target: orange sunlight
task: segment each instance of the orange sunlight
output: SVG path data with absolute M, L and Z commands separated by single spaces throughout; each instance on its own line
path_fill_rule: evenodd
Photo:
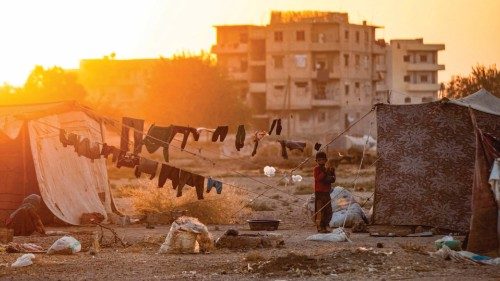
M 66 68 L 78 68 L 80 59 L 101 57 L 115 52 L 119 58 L 167 57 L 177 52 L 185 51 L 196 52 L 209 50 L 215 39 L 214 24 L 267 24 L 271 10 L 318 10 L 348 12 L 351 22 L 358 23 L 363 20 L 385 27 L 378 32 L 379 38 L 414 38 L 423 37 L 426 43 L 445 43 L 446 49 L 440 56 L 440 62 L 446 65 L 446 70 L 440 73 L 439 81 L 446 81 L 454 74 L 467 74 L 476 62 L 488 65 L 495 63 L 500 64 L 500 37 L 496 35 L 500 29 L 500 22 L 496 14 L 500 9 L 500 1 L 490 0 L 477 1 L 467 0 L 442 1 L 426 0 L 382 0 L 378 1 L 362 0 L 337 1 L 327 0 L 273 0 L 265 1 L 243 0 L 234 1 L 214 0 L 165 1 L 157 0 L 135 1 L 102 1 L 88 0 L 65 1 L 59 0 L 37 1 L 0 1 L 0 31 L 3 37 L 0 49 L 0 83 L 7 82 L 14 85 L 22 85 L 35 65 L 52 66 L 56 65 Z

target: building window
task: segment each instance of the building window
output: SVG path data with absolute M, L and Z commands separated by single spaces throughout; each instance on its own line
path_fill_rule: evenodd
M 410 55 L 404 55 L 403 58 L 404 62 L 410 62 Z
M 348 67 L 349 65 L 349 54 L 344 54 L 344 66 Z
M 359 55 L 355 55 L 355 66 L 358 67 L 360 66 L 360 56 Z
M 420 62 L 427 62 L 427 55 L 420 55 Z
M 277 90 L 283 90 L 285 86 L 283 85 L 274 85 L 274 89 Z
M 405 75 L 404 78 L 404 82 L 410 82 L 410 75 Z
M 274 34 L 274 41 L 277 42 L 282 42 L 283 40 L 283 32 L 281 31 L 275 31 Z
M 305 41 L 305 31 L 301 30 L 299 31 L 297 31 L 296 34 L 296 40 L 299 41 Z
M 405 97 L 404 102 L 407 103 L 411 103 L 411 98 L 409 97 Z
M 295 55 L 295 61 L 296 67 L 301 68 L 305 68 L 307 65 L 307 55 Z
M 355 36 L 356 43 L 359 43 L 360 39 L 360 36 L 359 31 L 356 31 Z
M 355 82 L 355 86 L 356 90 L 359 90 L 360 86 L 360 83 L 359 82 Z
M 283 62 L 284 56 L 273 56 L 273 61 L 275 70 L 276 69 L 282 69 L 283 67 Z
M 428 76 L 426 75 L 421 75 L 420 78 L 421 83 L 427 83 L 428 81 Z
M 240 43 L 246 44 L 248 41 L 248 34 L 246 33 L 240 33 Z
M 349 95 L 349 85 L 345 85 L 345 95 Z
M 318 122 L 321 123 L 322 123 L 326 121 L 326 112 L 319 112 L 318 115 Z
M 348 40 L 349 38 L 349 31 L 347 30 L 345 30 L 344 36 L 345 40 Z

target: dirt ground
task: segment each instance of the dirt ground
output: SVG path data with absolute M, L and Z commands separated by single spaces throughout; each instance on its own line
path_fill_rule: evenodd
M 307 189 L 312 183 L 311 175 L 303 170 L 304 181 L 288 187 L 280 186 L 284 191 L 270 190 L 254 201 L 256 194 L 267 189 L 247 178 L 224 175 L 227 180 L 249 188 L 256 193 L 246 194 L 249 204 L 258 200 L 271 207 L 266 210 L 251 210 L 231 225 L 207 225 L 214 238 L 220 237 L 228 228 L 237 229 L 242 233 L 253 233 L 244 220 L 254 218 L 274 218 L 282 221 L 276 233 L 283 234 L 285 245 L 281 248 L 265 248 L 254 250 L 237 250 L 217 249 L 208 254 L 157 254 L 160 246 L 169 230 L 169 225 L 158 225 L 153 229 L 147 229 L 143 223 L 124 226 L 112 226 L 123 240 L 132 245 L 125 248 L 118 244 L 103 248 L 98 254 L 92 255 L 88 252 L 93 232 L 99 230 L 96 226 L 78 227 L 48 227 L 48 230 L 66 231 L 82 242 L 82 252 L 72 255 L 55 255 L 37 254 L 33 265 L 16 269 L 9 267 L 21 254 L 0 253 L 0 280 L 183 280 L 187 279 L 220 280 L 330 280 L 334 279 L 373 280 L 413 279 L 438 280 L 500 280 L 500 268 L 492 266 L 483 266 L 471 263 L 437 259 L 424 253 L 434 250 L 434 241 L 442 237 L 437 235 L 432 237 L 372 237 L 367 233 L 351 233 L 351 242 L 336 243 L 305 241 L 308 236 L 316 233 L 314 225 L 301 207 L 309 197 Z M 369 187 L 373 184 L 374 171 L 373 167 L 363 171 L 358 183 L 365 187 L 356 193 L 360 201 L 373 194 Z M 31 242 L 47 248 L 60 236 L 15 237 L 14 242 Z M 123 212 L 134 215 L 134 210 L 129 198 L 117 198 L 117 204 Z M 339 168 L 339 180 L 347 184 L 354 179 L 351 167 Z M 256 176 L 263 181 L 276 185 L 276 179 L 263 177 L 261 173 L 248 170 L 245 174 Z M 401 245 L 411 244 L 423 250 L 419 253 L 405 251 Z M 130 183 L 136 179 L 115 179 L 113 184 Z M 104 241 L 110 242 L 109 231 Z M 370 201 L 364 206 L 368 212 Z

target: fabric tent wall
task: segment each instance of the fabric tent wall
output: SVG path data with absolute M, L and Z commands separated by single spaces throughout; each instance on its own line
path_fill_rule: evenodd
M 17 137 L 12 139 L 0 131 L 0 225 L 19 206 L 24 198 L 30 194 L 39 194 L 37 180 L 30 147 L 26 125 L 21 125 L 20 130 L 17 130 Z
M 385 225 L 423 225 L 463 232 L 468 232 L 471 214 L 471 198 L 475 153 L 475 141 L 474 132 L 467 108 L 458 105 L 435 102 L 415 105 L 381 105 L 377 106 L 378 154 L 380 158 L 376 167 L 376 185 L 374 205 L 373 223 Z M 500 138 L 500 117 L 477 111 L 476 115 L 479 128 Z
M 45 203 L 55 216 L 68 223 L 78 225 L 82 214 L 96 212 L 100 213 L 107 217 L 107 213 L 111 213 L 111 196 L 108 185 L 105 159 L 91 160 L 77 155 L 73 147 L 63 147 L 59 140 L 59 131 L 55 127 L 64 129 L 68 132 L 73 132 L 83 137 L 87 137 L 92 141 L 102 142 L 101 127 L 99 123 L 81 111 L 72 111 L 64 113 L 42 117 L 28 122 L 30 142 L 40 193 Z M 104 200 L 100 199 L 99 194 L 103 194 Z

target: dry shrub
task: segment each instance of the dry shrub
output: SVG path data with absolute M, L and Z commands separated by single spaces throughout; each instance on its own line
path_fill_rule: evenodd
M 226 224 L 233 223 L 235 218 L 230 217 L 242 207 L 245 196 L 239 191 L 232 187 L 224 185 L 222 194 L 217 194 L 214 188 L 208 195 L 205 191 L 203 200 L 198 200 L 194 188 L 186 185 L 183 189 L 183 195 L 180 197 L 176 197 L 176 191 L 168 183 L 162 188 L 158 188 L 153 181 L 143 180 L 140 184 L 132 186 L 128 185 L 117 188 L 114 192 L 124 197 L 131 197 L 135 210 L 140 214 L 169 212 L 176 210 L 186 210 L 187 215 L 197 218 L 202 222 L 206 224 Z M 244 209 L 238 215 L 243 215 L 248 211 Z
M 296 195 L 305 195 L 314 193 L 313 187 L 310 185 L 300 185 L 296 187 L 294 193 Z
M 276 209 L 276 207 L 274 204 L 263 201 L 253 201 L 246 206 L 250 208 L 254 211 L 272 211 Z

